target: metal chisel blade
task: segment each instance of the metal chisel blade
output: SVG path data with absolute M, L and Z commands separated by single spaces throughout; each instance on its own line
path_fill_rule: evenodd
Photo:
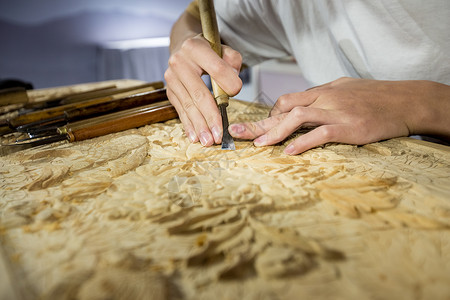
M 0 146 L 0 157 L 3 156 L 34 147 L 35 147 L 65 140 L 67 140 L 66 135 L 56 135 L 42 138 L 34 138 L 26 139 L 14 142 L 9 144 L 5 144 L 1 143 Z
M 227 113 L 225 104 L 220 104 L 219 106 L 220 114 L 221 112 L 223 130 L 222 145 L 221 149 L 224 150 L 236 150 L 233 138 L 231 136 L 229 133 L 228 128 L 229 125 Z

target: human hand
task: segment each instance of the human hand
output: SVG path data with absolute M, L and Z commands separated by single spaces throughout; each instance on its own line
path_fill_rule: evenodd
M 213 143 L 220 144 L 222 139 L 222 123 L 220 114 L 213 96 L 201 78 L 202 74 L 208 73 L 228 95 L 233 96 L 239 92 L 242 86 L 242 82 L 238 75 L 242 62 L 242 57 L 238 52 L 227 46 L 222 45 L 222 59 L 212 50 L 207 40 L 200 34 L 184 41 L 181 47 L 170 56 L 169 63 L 169 67 L 165 73 L 167 96 L 177 111 L 180 119 L 184 126 L 185 132 L 191 142 L 196 142 L 200 141 L 203 146 L 211 146 Z
M 348 78 L 341 78 L 335 81 L 302 92 L 283 95 L 277 101 L 267 119 L 257 122 L 230 125 L 229 132 L 234 138 L 253 139 L 256 146 L 272 145 L 282 141 L 299 128 L 303 126 L 317 126 L 315 129 L 297 138 L 284 149 L 285 153 L 293 155 L 303 152 L 316 146 L 330 142 L 337 142 L 353 144 L 364 144 L 395 137 L 435 132 L 432 123 L 448 123 L 448 118 L 444 121 L 445 116 L 449 111 L 448 86 L 428 81 L 384 81 Z M 443 100 L 438 103 L 436 99 Z M 440 106 L 442 112 L 438 111 Z

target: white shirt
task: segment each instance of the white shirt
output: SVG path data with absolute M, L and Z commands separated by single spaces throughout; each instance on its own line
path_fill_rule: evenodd
M 450 0 L 309 0 L 224 0 L 215 2 L 217 17 L 222 39 L 233 48 L 242 53 L 245 64 L 254 65 L 268 59 L 284 57 L 290 55 L 294 56 L 305 77 L 313 86 L 329 82 L 343 76 L 384 80 L 407 80 L 418 79 L 429 80 L 450 84 Z

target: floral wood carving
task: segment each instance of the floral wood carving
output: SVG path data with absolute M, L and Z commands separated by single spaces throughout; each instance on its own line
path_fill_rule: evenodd
M 28 150 L 5 157 L 0 161 L 0 222 L 3 246 L 14 271 L 9 274 L 25 285 L 33 297 L 68 299 L 74 297 L 85 299 L 108 297 L 118 299 L 152 294 L 155 299 L 208 299 L 220 295 L 224 298 L 282 298 L 317 297 L 366 298 L 407 297 L 443 299 L 450 294 L 448 283 L 450 271 L 450 238 L 448 234 L 450 223 L 450 152 L 406 139 L 397 139 L 361 146 L 330 144 L 293 157 L 282 154 L 283 145 L 257 148 L 247 141 L 236 141 L 237 151 L 221 151 L 219 146 L 205 148 L 188 142 L 178 121 L 170 121 L 74 144 L 57 144 Z M 232 101 L 229 109 L 230 121 L 259 120 L 269 111 L 265 108 Z M 405 267 L 411 275 L 411 280 L 403 278 Z

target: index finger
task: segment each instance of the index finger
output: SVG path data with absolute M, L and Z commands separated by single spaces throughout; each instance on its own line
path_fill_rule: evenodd
M 238 64 L 237 62 L 233 62 L 234 66 L 218 56 L 211 48 L 207 40 L 202 37 L 198 37 L 187 41 L 182 45 L 182 50 L 187 52 L 194 63 L 211 76 L 224 91 L 229 95 L 236 95 L 240 90 L 243 85 L 236 68 Z M 234 57 L 234 60 L 239 60 L 240 54 L 230 48 L 227 48 L 227 58 Z
M 287 94 L 280 96 L 271 110 L 268 116 L 273 116 L 277 115 L 291 111 L 294 107 L 301 106 L 306 107 L 310 105 L 315 102 L 315 101 L 319 96 L 319 92 L 312 90 L 308 91 Z

